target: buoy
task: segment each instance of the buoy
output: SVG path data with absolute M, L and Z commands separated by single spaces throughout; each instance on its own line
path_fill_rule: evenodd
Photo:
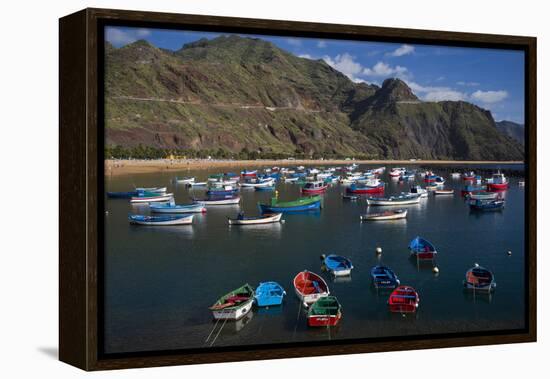
M 434 272 L 432 273 L 437 273 L 435 274 L 439 273 L 439 270 L 437 266 L 434 266 L 432 271 Z
M 382 255 L 382 248 L 380 247 L 376 247 L 376 254 L 380 255 L 381 253 Z
M 507 253 L 508 256 L 511 256 L 512 254 L 511 250 L 510 252 L 509 250 Z

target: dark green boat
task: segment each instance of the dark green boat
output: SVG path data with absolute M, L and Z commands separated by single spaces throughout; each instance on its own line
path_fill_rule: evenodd
M 335 296 L 327 296 L 320 299 L 313 303 L 308 311 L 307 320 L 308 318 L 308 325 L 313 327 L 318 326 L 333 326 L 337 325 L 342 316 L 341 306 Z
M 303 197 L 293 201 L 282 202 L 278 201 L 278 197 L 273 197 L 271 200 L 271 204 L 258 204 L 259 208 L 262 213 L 275 213 L 296 212 L 300 212 L 313 210 L 317 210 L 321 208 L 321 197 L 318 195 L 315 196 Z

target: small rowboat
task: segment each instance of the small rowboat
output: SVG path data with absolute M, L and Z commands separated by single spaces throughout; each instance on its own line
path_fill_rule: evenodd
M 406 169 L 404 168 L 392 168 L 389 174 L 392 177 L 397 177 L 401 176 L 402 173 L 406 171 Z
M 255 297 L 256 303 L 258 307 L 264 307 L 281 305 L 284 297 L 286 293 L 282 286 L 275 282 L 261 282 L 258 286 L 255 291 Z
M 308 311 L 307 318 L 308 326 L 313 327 L 319 327 L 336 326 L 342 317 L 342 308 L 335 296 L 327 296 L 315 302 Z
M 327 271 L 336 277 L 341 276 L 346 276 L 350 275 L 353 268 L 353 264 L 352 264 L 351 260 L 346 257 L 342 256 L 331 254 L 327 256 L 322 255 L 321 257 L 323 260 L 323 264 Z
M 394 206 L 414 204 L 418 204 L 420 201 L 420 195 L 408 194 L 404 194 L 397 196 L 393 196 L 385 198 L 381 198 L 371 197 L 367 198 L 367 204 L 375 206 Z
M 251 311 L 254 301 L 254 290 L 250 285 L 246 284 L 241 287 L 230 292 L 220 298 L 209 308 L 212 312 L 214 319 L 218 319 L 239 320 Z
M 150 204 L 149 207 L 152 213 L 202 213 L 206 212 L 206 208 L 201 204 L 192 204 L 178 205 L 173 202 L 168 203 L 164 203 Z
M 461 174 L 458 172 L 454 172 L 450 174 L 453 179 L 457 179 L 461 177 Z
M 399 209 L 397 210 L 389 210 L 384 212 L 378 213 L 361 215 L 360 218 L 361 221 L 383 221 L 390 220 L 405 219 L 407 216 L 407 210 L 403 209 Z
M 474 200 L 493 200 L 497 198 L 499 193 L 495 192 L 479 191 L 475 191 L 471 193 L 467 195 L 466 195 L 469 199 Z
M 133 203 L 142 203 L 161 202 L 165 202 L 169 201 L 173 198 L 173 194 L 170 193 L 166 194 L 159 194 L 144 192 L 143 194 L 139 194 L 138 196 L 131 197 L 130 202 Z
M 400 282 L 395 273 L 389 268 L 381 265 L 377 265 L 372 268 L 370 273 L 372 278 L 372 282 L 375 288 L 380 289 L 389 289 L 389 288 L 393 289 L 399 286 Z
M 296 212 L 300 212 L 320 209 L 321 205 L 321 197 L 317 195 L 313 196 L 300 198 L 296 200 L 287 202 L 279 202 L 277 198 L 275 197 L 272 198 L 271 204 L 258 204 L 259 208 L 262 213 L 275 213 Z
M 452 195 L 454 194 L 454 190 L 452 189 L 437 189 L 433 191 L 434 193 L 434 195 Z
M 493 273 L 487 269 L 476 264 L 473 268 L 469 269 L 466 273 L 466 277 L 463 284 L 466 289 L 476 291 L 484 291 L 491 292 L 496 286 Z
M 193 215 L 164 216 L 134 215 L 129 215 L 129 220 L 131 224 L 139 225 L 152 226 L 160 226 L 181 225 L 192 224 Z
M 391 293 L 388 302 L 390 312 L 401 313 L 413 313 L 417 310 L 419 303 L 420 299 L 418 294 L 414 288 L 409 286 L 399 286 Z
M 138 192 L 143 192 L 161 194 L 165 194 L 167 191 L 167 187 L 139 187 L 135 189 Z
M 206 193 L 206 195 L 210 197 L 219 196 L 232 195 L 238 192 L 240 190 L 239 189 L 230 185 L 225 185 L 219 188 L 213 188 L 209 189 Z
M 200 204 L 208 206 L 227 205 L 232 205 L 237 204 L 241 201 L 239 196 L 234 196 L 230 195 L 228 196 L 224 196 L 208 197 L 205 199 L 193 199 L 193 203 L 196 204 Z
M 328 185 L 323 182 L 325 181 L 314 181 L 312 182 L 306 182 L 306 183 L 301 189 L 302 193 L 310 195 L 319 194 L 325 193 L 327 188 L 328 188 Z
M 261 179 L 256 178 L 240 183 L 240 186 L 244 188 L 251 188 L 268 187 L 272 187 L 275 183 L 275 179 L 271 178 L 267 178 Z
M 244 170 L 241 172 L 241 176 L 246 177 L 255 177 L 257 174 L 257 170 Z
M 471 200 L 469 203 L 470 209 L 476 211 L 499 211 L 503 209 L 504 209 L 505 201 L 503 200 Z
M 420 195 L 421 198 L 425 198 L 428 197 L 428 191 L 424 188 L 421 187 L 417 185 L 410 188 L 410 192 L 411 194 Z
M 472 181 L 474 180 L 476 175 L 475 174 L 473 171 L 471 171 L 467 173 L 462 174 L 464 175 L 462 176 L 464 181 Z
M 289 183 L 298 181 L 299 177 L 298 176 L 295 176 L 291 177 L 285 177 L 284 180 L 285 183 Z
M 273 214 L 265 214 L 261 216 L 257 217 L 244 217 L 244 214 L 239 214 L 238 218 L 232 219 L 228 219 L 229 225 L 254 225 L 261 224 L 276 223 L 281 221 L 282 213 L 277 213 Z
M 322 277 L 312 272 L 306 270 L 301 272 L 296 275 L 293 281 L 295 292 L 298 297 L 304 304 L 306 306 L 317 301 L 321 298 L 329 295 L 329 291 L 328 286 Z
M 202 187 L 207 186 L 207 182 L 194 182 L 189 184 L 191 185 L 189 186 L 194 187 Z
M 432 243 L 418 236 L 412 240 L 409 245 L 409 249 L 412 256 L 414 256 L 418 259 L 423 260 L 427 260 L 434 259 L 437 254 L 436 248 Z

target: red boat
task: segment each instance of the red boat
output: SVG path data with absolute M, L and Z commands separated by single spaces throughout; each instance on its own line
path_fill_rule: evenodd
M 462 174 L 464 175 L 462 176 L 464 181 L 473 181 L 475 178 L 475 173 L 472 171 L 471 171 L 467 173 Z
M 241 172 L 241 176 L 244 177 L 256 177 L 257 175 L 257 170 L 244 170 Z
M 500 191 L 508 189 L 508 179 L 501 173 L 495 173 L 497 174 L 493 174 L 492 181 L 487 184 L 487 189 L 490 191 Z
M 313 327 L 319 327 L 336 326 L 342 317 L 341 306 L 335 296 L 329 296 L 320 299 L 313 304 L 308 311 L 307 318 L 308 326 Z
M 350 194 L 377 194 L 384 193 L 385 186 L 384 183 L 380 183 L 374 186 L 352 184 L 351 186 L 346 189 L 346 192 Z
M 294 279 L 293 282 L 296 294 L 305 305 L 316 302 L 321 298 L 329 295 L 329 291 L 328 286 L 324 279 L 315 273 L 307 271 L 304 271 L 297 274 Z
M 409 286 L 399 286 L 391 293 L 388 302 L 389 308 L 391 312 L 400 313 L 414 313 L 417 309 L 420 301 L 419 296 L 415 289 Z
M 307 182 L 301 189 L 302 193 L 310 195 L 316 194 L 320 194 L 325 193 L 327 188 L 329 186 L 322 181 L 315 181 L 313 182 Z

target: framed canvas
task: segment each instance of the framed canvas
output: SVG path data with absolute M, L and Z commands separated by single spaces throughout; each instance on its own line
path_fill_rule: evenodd
M 525 342 L 536 341 L 536 38 L 526 37 L 98 9 L 86 9 L 60 19 L 60 247 L 59 360 L 86 370 L 95 370 Z

